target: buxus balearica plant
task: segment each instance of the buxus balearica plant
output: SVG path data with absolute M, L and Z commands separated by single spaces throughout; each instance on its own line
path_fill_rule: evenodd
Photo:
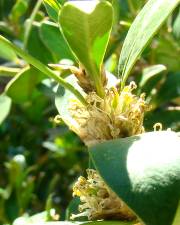
M 70 219 L 77 221 L 80 217 L 90 220 L 118 220 L 117 224 L 180 225 L 180 209 L 179 205 L 180 195 L 180 139 L 177 133 L 170 130 L 164 131 L 156 129 L 161 125 L 156 124 L 154 132 L 146 132 L 143 126 L 144 114 L 152 107 L 146 102 L 145 93 L 135 94 L 136 85 L 133 81 L 126 83 L 134 65 L 144 49 L 170 14 L 179 4 L 180 0 L 149 0 L 133 22 L 123 44 L 119 60 L 118 77 L 107 72 L 103 64 L 104 58 L 113 24 L 113 12 L 112 1 L 101 0 L 75 1 L 68 1 L 62 6 L 58 0 L 43 0 L 50 16 L 59 26 L 80 67 L 71 66 L 51 65 L 53 70 L 43 64 L 0 35 L 0 42 L 12 49 L 27 62 L 54 80 L 59 84 L 56 95 L 55 103 L 59 112 L 59 116 L 81 139 L 89 149 L 90 163 L 87 173 L 87 178 L 79 177 L 73 188 L 73 195 L 80 199 L 79 208 L 79 213 L 75 214 L 72 212 Z M 58 68 L 71 71 L 71 75 L 64 79 L 58 73 Z

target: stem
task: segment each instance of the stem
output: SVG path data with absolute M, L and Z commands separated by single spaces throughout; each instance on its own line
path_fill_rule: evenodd
M 29 19 L 29 21 L 27 25 L 27 28 L 25 29 L 24 40 L 24 48 L 25 50 L 29 39 L 29 37 L 31 30 L 33 22 L 40 7 L 42 3 L 42 0 L 38 0 L 35 6 Z
M 96 82 L 98 81 L 96 81 L 95 85 L 97 93 L 101 98 L 103 98 L 105 94 L 104 89 L 102 85 L 102 82 L 100 81 Z
M 54 72 L 49 68 L 42 63 L 41 62 L 30 55 L 28 54 L 20 48 L 2 36 L 0 34 L 0 42 L 2 42 L 8 46 L 9 47 L 13 49 L 16 53 L 18 55 L 30 64 L 49 77 L 54 79 L 56 81 L 66 89 L 67 89 L 71 92 L 78 98 L 81 103 L 85 105 L 87 104 L 84 98 L 79 91 L 74 88 L 71 84 L 67 82 L 62 78 L 60 77 Z

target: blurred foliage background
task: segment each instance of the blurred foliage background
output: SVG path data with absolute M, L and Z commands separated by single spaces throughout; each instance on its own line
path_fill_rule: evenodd
M 86 148 L 76 135 L 70 131 L 62 122 L 57 124 L 54 120 L 57 113 L 54 103 L 54 91 L 56 84 L 35 69 L 28 66 L 23 60 L 19 59 L 13 51 L 0 44 L 0 172 L 0 224 L 11 224 L 17 218 L 25 214 L 32 215 L 43 212 L 48 220 L 56 220 L 65 218 L 65 210 L 72 198 L 72 185 L 79 175 L 83 174 L 88 164 L 88 157 Z M 150 111 L 146 114 L 144 122 L 146 131 L 153 130 L 154 123 L 159 122 L 163 124 L 163 129 L 169 128 L 180 132 L 180 8 L 178 7 L 164 25 L 146 49 L 134 69 L 128 81 L 135 80 L 138 86 L 137 95 L 145 91 L 147 100 L 151 106 Z M 31 0 L 0 0 L 0 33 L 24 49 L 45 64 L 54 64 L 58 62 L 77 65 L 73 55 L 54 21 L 48 17 L 43 1 Z M 132 22 L 146 1 L 142 0 L 114 0 L 114 24 L 106 56 L 105 66 L 106 70 L 116 75 L 119 56 L 124 39 Z M 61 76 L 67 76 L 69 71 L 59 71 Z M 57 0 L 63 4 L 64 0 Z M 53 208 L 57 213 L 52 212 Z

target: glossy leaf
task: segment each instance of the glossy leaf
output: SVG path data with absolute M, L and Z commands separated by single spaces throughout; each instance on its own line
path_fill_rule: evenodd
M 59 19 L 60 25 L 64 35 L 68 43 L 80 62 L 84 67 L 94 83 L 98 94 L 101 95 L 104 91 L 102 86 L 101 75 L 101 68 L 104 56 L 109 38 L 110 33 L 112 24 L 112 7 L 110 3 L 105 1 L 73 1 L 71 2 L 67 2 L 62 8 Z
M 175 215 L 180 197 L 180 138 L 175 132 L 167 131 L 157 131 L 135 136 L 105 142 L 101 144 L 91 147 L 89 152 L 92 158 L 96 168 L 106 183 L 142 220 L 147 225 L 171 225 Z
M 62 59 L 74 59 L 74 57 L 65 40 L 58 27 L 54 23 L 48 22 L 43 22 L 40 27 L 40 36 L 42 41 L 51 53 L 54 54 L 55 58 L 56 58 L 57 62 Z
M 149 0 L 143 8 L 139 14 L 134 21 L 126 37 L 121 53 L 119 63 L 119 76 L 121 77 L 122 81 L 122 87 L 124 86 L 127 79 L 130 73 L 132 68 L 136 62 L 138 58 L 144 49 L 156 33 L 163 23 L 174 9 L 180 2 L 179 0 Z
M 37 90 L 35 90 L 36 85 L 45 78 L 43 74 L 34 68 L 30 68 L 28 67 L 24 69 L 19 73 L 10 81 L 6 87 L 6 94 L 10 97 L 11 97 L 14 102 L 19 103 L 20 103 L 31 100 L 31 99 L 37 95 Z
M 11 105 L 11 99 L 7 96 L 3 94 L 1 94 L 0 97 L 0 124 L 3 122 L 8 115 L 10 111 Z

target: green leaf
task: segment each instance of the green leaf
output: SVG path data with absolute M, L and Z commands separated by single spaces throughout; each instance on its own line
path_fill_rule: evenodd
M 1 108 L 0 113 L 0 124 L 3 122 L 8 115 L 10 111 L 11 105 L 11 99 L 5 95 L 3 94 L 1 94 L 0 97 L 0 110 Z
M 6 93 L 13 101 L 17 103 L 21 103 L 26 101 L 30 101 L 31 99 L 37 95 L 37 90 L 35 90 L 36 85 L 42 81 L 45 77 L 44 74 L 43 74 L 34 68 L 26 67 L 26 68 L 22 70 L 10 81 L 6 87 Z
M 126 138 L 119 139 L 102 143 L 95 146 L 91 147 L 89 152 L 92 158 L 96 168 L 106 183 L 140 218 L 147 225 L 171 225 L 175 215 L 180 197 L 180 138 L 175 132 L 167 131 L 156 131 Z
M 60 0 L 44 0 L 44 4 L 49 15 L 51 19 L 55 21 L 56 23 L 58 20 L 58 15 L 61 8 L 61 4 Z
M 123 87 L 130 73 L 132 68 L 141 54 L 144 49 L 161 26 L 170 14 L 174 9 L 180 2 L 179 0 L 149 0 L 138 15 L 134 21 L 126 37 L 121 53 L 119 61 L 119 76 L 121 76 L 121 86 Z
M 104 92 L 102 84 L 101 75 L 101 69 L 111 29 L 113 16 L 112 7 L 110 3 L 105 1 L 73 1 L 71 2 L 67 2 L 62 8 L 59 19 L 60 25 L 64 35 L 68 43 L 82 65 L 83 65 L 94 84 L 99 95 L 102 96 Z
M 74 57 L 65 40 L 58 27 L 53 23 L 49 22 L 45 21 L 47 22 L 43 22 L 40 27 L 40 36 L 42 41 L 51 53 L 55 55 L 57 62 L 62 59 L 69 59 L 74 60 Z

